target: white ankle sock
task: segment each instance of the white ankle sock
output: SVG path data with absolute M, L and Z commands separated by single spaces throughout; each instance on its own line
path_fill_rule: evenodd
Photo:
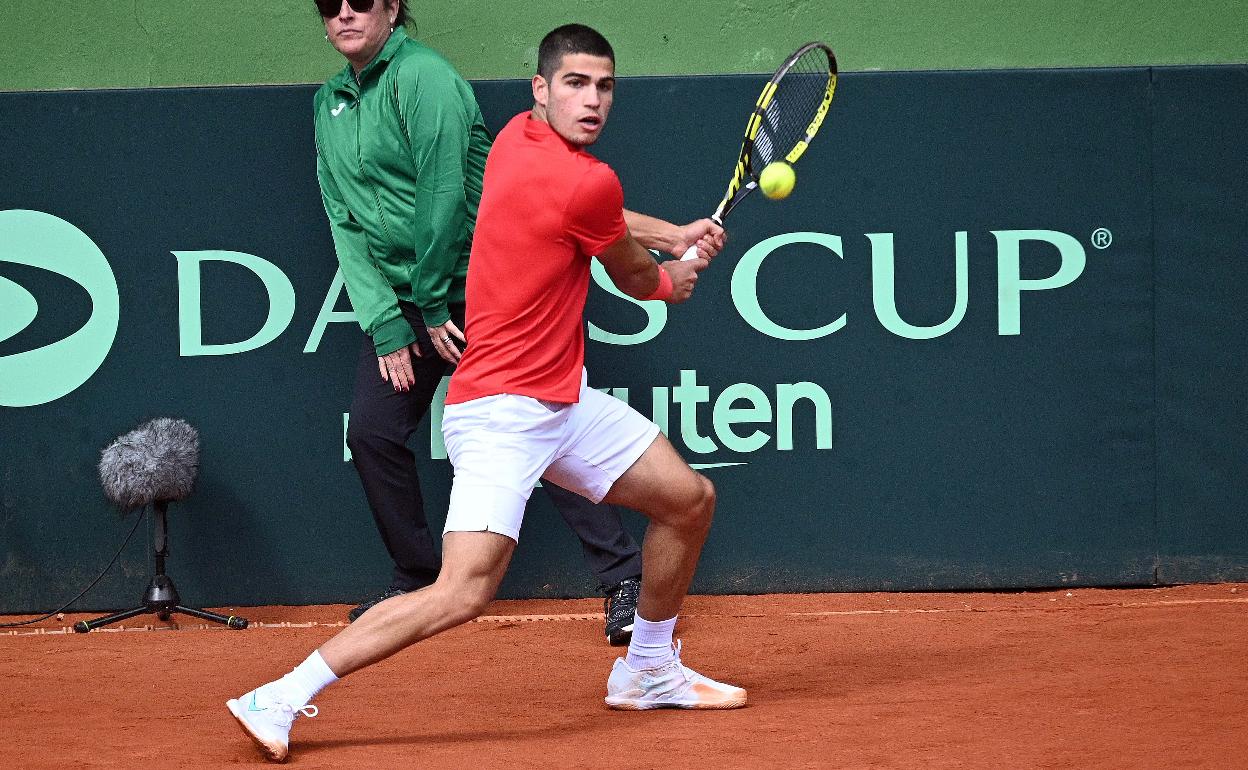
M 636 614 L 632 634 L 625 662 L 633 670 L 659 667 L 674 657 L 672 645 L 674 629 L 677 617 L 662 621 L 649 621 Z
M 277 683 L 293 696 L 295 701 L 290 704 L 296 708 L 308 704 L 321 690 L 339 679 L 328 666 L 320 655 L 319 650 L 313 652 L 307 659 L 282 678 Z

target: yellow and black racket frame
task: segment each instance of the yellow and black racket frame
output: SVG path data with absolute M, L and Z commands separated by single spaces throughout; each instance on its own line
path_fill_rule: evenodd
M 801 158 L 822 126 L 835 93 L 838 76 L 837 62 L 834 52 L 827 44 L 815 41 L 802 46 L 785 60 L 761 91 L 745 128 L 744 137 L 731 182 L 712 219 L 722 225 L 724 217 L 747 195 L 758 186 L 758 174 L 762 171 L 753 167 L 754 144 L 768 108 L 776 94 L 782 80 L 802 57 L 814 50 L 818 50 L 825 54 L 828 62 L 828 78 L 819 103 L 815 108 L 804 134 L 784 156 L 784 160 L 791 165 Z

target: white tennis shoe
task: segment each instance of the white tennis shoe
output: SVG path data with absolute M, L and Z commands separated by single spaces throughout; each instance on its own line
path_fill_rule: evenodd
M 639 710 L 662 708 L 707 709 L 730 709 L 744 707 L 747 702 L 747 691 L 742 688 L 718 682 L 700 674 L 683 665 L 680 658 L 680 646 L 678 642 L 673 660 L 657 668 L 634 670 L 621 658 L 616 659 L 607 684 L 606 705 L 614 709 Z
M 274 762 L 285 762 L 289 752 L 289 733 L 294 719 L 300 715 L 315 717 L 319 711 L 315 705 L 304 704 L 296 708 L 273 682 L 248 693 L 238 698 L 227 701 L 227 707 L 244 731 L 262 751 L 267 759 Z

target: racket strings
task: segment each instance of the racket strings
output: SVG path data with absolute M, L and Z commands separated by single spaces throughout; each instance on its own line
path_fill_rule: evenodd
M 772 162 L 777 158 L 778 151 L 773 139 L 777 134 L 779 127 L 779 111 L 778 104 L 774 99 L 764 111 L 760 129 L 754 141 L 754 155 L 764 166 Z
M 829 58 L 821 48 L 814 48 L 800 56 L 778 82 L 775 93 L 762 114 L 758 133 L 754 140 L 756 168 L 760 168 L 774 161 L 783 159 L 800 141 L 807 139 L 807 129 L 824 100 L 830 77 Z

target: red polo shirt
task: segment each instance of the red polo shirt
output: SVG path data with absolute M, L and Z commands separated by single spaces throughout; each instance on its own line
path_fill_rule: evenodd
M 564 141 L 549 125 L 525 112 L 512 119 L 497 137 L 487 160 L 466 285 L 466 334 L 469 344 L 450 382 L 446 403 L 453 404 L 504 392 L 568 404 L 578 401 L 584 354 L 583 314 L 590 275 L 590 259 L 626 235 L 621 184 L 611 168 L 579 147 Z

